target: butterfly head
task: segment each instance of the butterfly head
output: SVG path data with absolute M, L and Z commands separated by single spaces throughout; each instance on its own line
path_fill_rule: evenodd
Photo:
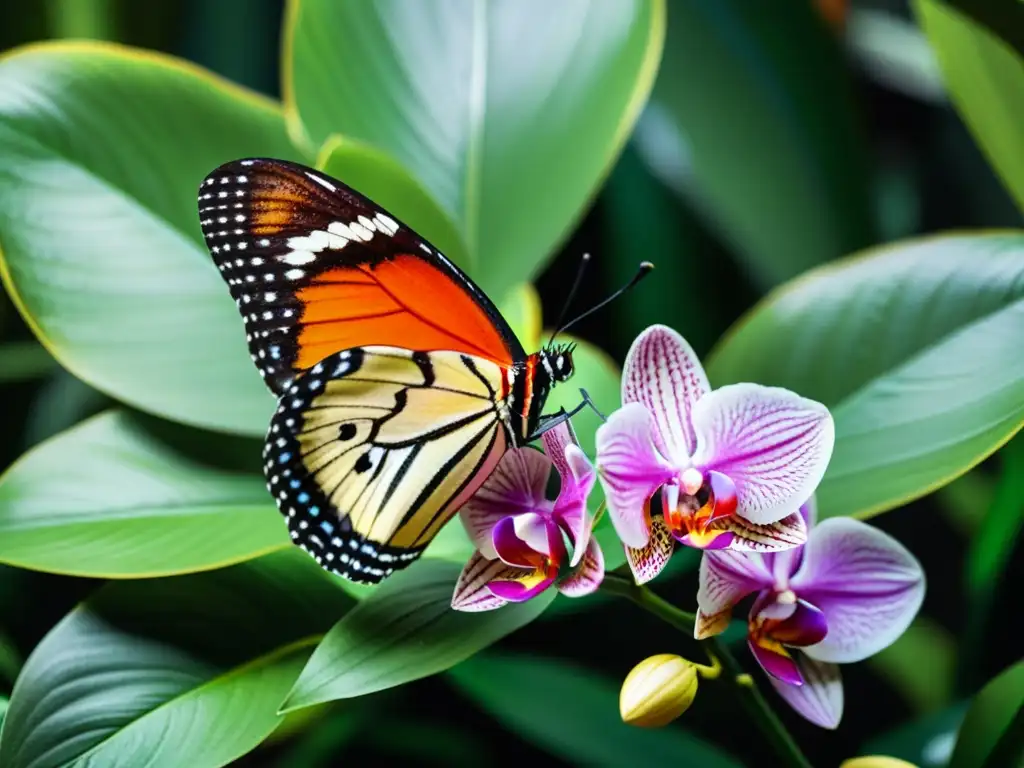
M 574 374 L 573 353 L 576 345 L 572 343 L 561 345 L 553 345 L 541 350 L 538 354 L 539 361 L 549 376 L 552 383 L 561 383 L 566 381 Z

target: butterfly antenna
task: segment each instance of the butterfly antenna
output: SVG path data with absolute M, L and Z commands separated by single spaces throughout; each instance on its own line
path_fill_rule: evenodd
M 556 335 L 564 329 L 561 325 L 569 309 L 577 291 L 582 281 L 583 276 L 591 257 L 589 253 L 584 253 L 582 257 L 573 283 L 566 299 L 562 306 L 558 321 L 555 325 L 553 332 L 548 343 L 548 347 L 552 344 Z
M 631 289 L 642 279 L 654 269 L 654 265 L 648 261 L 643 261 L 639 266 L 637 271 L 629 282 L 600 302 L 560 327 L 557 332 L 563 332 L 581 320 L 607 305 Z

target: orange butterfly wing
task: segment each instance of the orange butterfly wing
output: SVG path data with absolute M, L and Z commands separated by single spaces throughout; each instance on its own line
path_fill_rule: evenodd
M 470 279 L 436 249 L 380 207 L 341 182 L 304 166 L 277 160 L 254 158 L 226 163 L 207 176 L 199 189 L 199 211 L 204 239 L 243 316 L 251 356 L 273 393 L 282 395 L 296 375 L 339 350 L 382 344 L 417 351 L 453 350 L 484 358 L 506 368 L 526 357 L 522 347 L 494 305 Z

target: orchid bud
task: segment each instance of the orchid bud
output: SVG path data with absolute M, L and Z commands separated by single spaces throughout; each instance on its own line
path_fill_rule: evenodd
M 622 720 L 628 724 L 640 727 L 659 727 L 667 724 L 681 715 L 688 709 L 696 695 L 698 686 L 698 671 L 693 663 L 679 656 L 671 654 L 659 654 L 648 658 L 636 665 L 625 678 L 620 693 L 620 712 Z
M 840 768 L 918 768 L 913 764 L 897 758 L 885 756 L 865 756 L 848 759 L 841 764 Z

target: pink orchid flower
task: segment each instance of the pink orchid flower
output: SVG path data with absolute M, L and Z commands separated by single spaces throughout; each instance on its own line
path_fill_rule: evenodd
M 626 549 L 627 559 L 638 584 L 651 580 L 664 568 L 677 542 L 701 549 L 738 549 L 756 551 L 778 551 L 800 545 L 806 540 L 806 528 L 797 508 L 818 486 L 832 453 L 835 427 L 827 407 L 785 389 L 751 384 L 734 384 L 712 391 L 703 368 L 688 343 L 672 329 L 658 324 L 647 329 L 634 341 L 625 361 L 622 383 L 622 406 L 597 430 L 598 474 L 605 490 L 610 517 Z M 660 490 L 660 512 L 652 513 L 652 497 Z
M 757 593 L 749 614 L 748 646 L 778 692 L 802 716 L 821 727 L 836 728 L 843 713 L 843 692 L 838 664 L 861 661 L 890 645 L 905 631 L 921 607 L 925 589 L 925 576 L 917 559 L 891 536 L 861 521 L 850 518 L 830 518 L 815 526 L 813 500 L 800 508 L 810 531 L 806 545 L 778 553 L 707 552 L 701 560 L 696 637 L 700 639 L 719 633 L 728 625 L 733 607 L 748 594 Z
M 471 612 L 495 609 L 508 603 L 529 600 L 553 586 L 566 596 L 575 597 L 593 593 L 603 581 L 604 561 L 600 546 L 592 536 L 593 520 L 587 509 L 587 500 L 596 480 L 593 467 L 577 443 L 568 421 L 542 435 L 546 455 L 529 447 L 507 451 L 489 478 L 459 512 L 461 519 L 477 549 L 461 573 L 451 602 L 454 609 Z M 552 467 L 559 473 L 561 484 L 557 499 L 548 499 L 545 494 Z

